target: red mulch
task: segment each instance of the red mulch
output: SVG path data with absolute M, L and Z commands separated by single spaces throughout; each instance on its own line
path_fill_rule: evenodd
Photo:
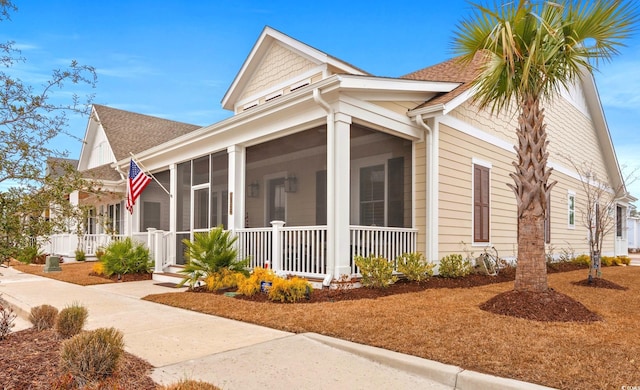
M 601 288 L 619 290 L 628 290 L 628 288 L 619 285 L 613 282 L 600 278 L 594 278 L 590 282 L 588 278 L 577 282 L 573 282 L 574 285 L 596 288 Z

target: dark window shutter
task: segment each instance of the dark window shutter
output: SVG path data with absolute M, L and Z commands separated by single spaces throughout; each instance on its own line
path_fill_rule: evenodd
M 474 165 L 474 218 L 473 225 L 474 235 L 473 233 L 474 242 L 489 242 L 490 210 L 489 193 L 490 189 L 489 174 L 489 168 L 477 165 Z

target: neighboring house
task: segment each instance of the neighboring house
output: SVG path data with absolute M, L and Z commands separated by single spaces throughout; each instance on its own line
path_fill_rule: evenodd
M 377 77 L 268 27 L 262 33 L 221 102 L 223 107 L 234 113 L 229 119 L 200 128 L 162 120 L 97 105 L 88 127 L 78 169 L 103 172 L 105 187 L 117 195 L 117 203 L 96 205 L 96 215 L 110 214 L 121 234 L 139 236 L 152 229 L 147 239 L 158 261 L 155 270 L 159 273 L 172 264 L 184 264 L 182 239 L 220 225 L 237 233 L 241 254 L 251 256 L 253 266 L 269 263 L 273 268 L 329 282 L 333 279 L 358 272 L 352 260 L 355 255 L 379 254 L 391 259 L 405 251 L 418 251 L 434 262 L 445 255 L 470 250 L 478 254 L 486 246 L 494 245 L 502 256 L 516 256 L 516 201 L 507 184 L 513 171 L 516 113 L 493 116 L 473 105 L 471 84 L 474 66 L 463 68 L 455 59 L 397 78 Z M 558 181 L 551 194 L 547 238 L 556 251 L 570 247 L 578 253 L 589 252 L 581 213 L 586 199 L 579 177 L 566 157 L 577 163 L 589 161 L 600 178 L 608 178 L 612 189 L 624 186 L 593 78 L 588 75 L 545 107 L 553 179 Z M 170 197 L 154 181 L 142 194 L 131 216 L 121 204 L 131 151 L 170 192 Z M 626 228 L 606 239 L 605 254 L 627 254 Z M 626 196 L 618 200 L 620 224 L 626 227 L 626 210 L 632 197 Z
M 628 227 L 627 231 L 628 237 L 628 247 L 630 252 L 634 252 L 636 253 L 640 252 L 640 217 L 636 216 L 634 217 L 629 217 L 627 221 L 628 221 Z

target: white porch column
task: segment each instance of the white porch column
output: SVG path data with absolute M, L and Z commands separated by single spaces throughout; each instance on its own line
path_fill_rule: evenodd
M 282 253 L 281 249 L 282 245 L 280 239 L 280 232 L 284 226 L 286 222 L 277 220 L 271 222 L 272 228 L 272 255 L 270 268 L 275 272 L 281 271 L 282 265 L 281 266 Z
M 352 121 L 350 116 L 340 113 L 335 113 L 333 126 L 327 125 L 327 206 L 328 242 L 329 256 L 333 257 L 335 262 L 333 273 L 336 279 L 344 274 L 351 275 L 350 256 L 350 174 L 350 126 Z
M 244 227 L 245 203 L 245 184 L 246 150 L 244 146 L 234 145 L 227 148 L 228 158 L 228 211 L 228 224 L 227 229 L 232 230 Z
M 170 215 L 169 222 L 169 230 L 171 233 L 170 243 L 168 247 L 169 249 L 167 255 L 168 264 L 176 264 L 176 250 L 175 246 L 176 244 L 175 235 L 177 231 L 177 195 L 178 191 L 177 172 L 177 164 L 173 163 L 169 165 L 170 175 L 170 181 L 169 190 L 171 195 L 169 200 L 170 204 L 169 211 Z

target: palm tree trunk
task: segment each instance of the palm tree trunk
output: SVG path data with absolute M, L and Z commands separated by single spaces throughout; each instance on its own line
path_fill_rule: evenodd
M 510 186 L 516 195 L 518 219 L 517 237 L 518 243 L 518 260 L 515 283 L 515 291 L 535 291 L 542 292 L 548 289 L 546 268 L 544 224 L 547 194 L 555 183 L 547 183 L 552 170 L 547 167 L 548 154 L 546 150 L 547 142 L 546 126 L 544 122 L 544 110 L 540 108 L 539 97 L 531 95 L 524 97 L 520 105 L 519 126 L 517 130 L 518 144 L 515 148 L 518 158 L 518 162 L 512 162 L 516 169 L 515 173 L 510 174 L 515 184 Z

